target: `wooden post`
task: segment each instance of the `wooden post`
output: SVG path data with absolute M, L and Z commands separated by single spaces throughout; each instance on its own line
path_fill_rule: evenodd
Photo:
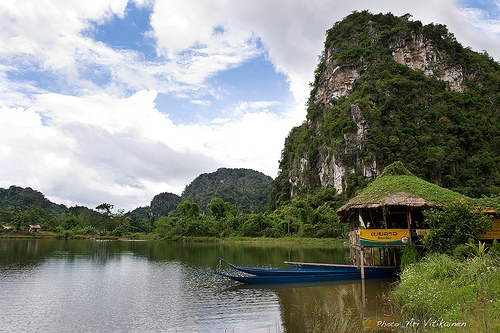
M 408 223 L 409 239 L 409 245 L 413 244 L 412 243 L 412 239 L 411 228 L 412 223 L 413 223 L 411 215 L 411 211 L 410 210 L 407 214 L 408 218 Z
M 363 280 L 365 279 L 364 264 L 365 259 L 364 258 L 364 248 L 361 248 L 361 279 Z
M 361 282 L 362 294 L 362 305 L 363 309 L 361 315 L 361 317 L 364 317 L 364 312 L 366 308 L 366 294 L 365 281 L 363 278 Z

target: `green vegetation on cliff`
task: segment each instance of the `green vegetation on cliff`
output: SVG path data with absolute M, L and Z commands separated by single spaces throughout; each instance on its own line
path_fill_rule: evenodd
M 307 119 L 303 124 L 293 129 L 286 139 L 279 168 L 280 172 L 274 184 L 272 206 L 277 207 L 290 201 L 292 195 L 322 186 L 320 175 L 323 164 L 333 163 L 347 170 L 342 181 L 342 194 L 345 199 L 351 197 L 371 179 L 364 177 L 364 169 L 375 166 L 377 172 L 398 159 L 415 175 L 433 183 L 471 197 L 500 195 L 500 65 L 485 53 L 480 54 L 462 46 L 444 26 L 439 24 L 422 25 L 419 21 L 408 21 L 408 16 L 398 17 L 388 14 L 373 15 L 365 11 L 353 13 L 328 30 L 324 52 L 317 67 L 308 106 Z M 339 92 L 325 85 L 342 72 L 353 77 L 352 90 L 326 101 L 322 99 Z M 412 52 L 416 53 L 412 61 L 417 58 L 435 72 L 439 70 L 447 75 L 440 77 L 395 61 L 397 51 L 405 55 Z M 294 177 L 300 180 L 294 185 L 288 181 Z

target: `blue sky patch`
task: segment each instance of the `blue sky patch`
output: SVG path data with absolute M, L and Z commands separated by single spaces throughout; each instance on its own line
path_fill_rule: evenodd
M 289 89 L 289 85 L 285 75 L 276 71 L 265 55 L 261 55 L 234 68 L 219 73 L 206 82 L 216 92 L 215 97 L 207 92 L 201 93 L 197 92 L 192 94 L 189 98 L 178 98 L 172 95 L 158 94 L 156 105 L 160 112 L 169 114 L 174 123 L 194 123 L 199 121 L 199 117 L 209 120 L 216 118 L 228 118 L 228 112 L 242 102 L 278 102 L 283 107 L 283 102 L 293 103 L 293 96 Z
M 29 83 L 34 86 L 46 91 L 51 92 L 59 92 L 64 87 L 67 91 L 68 87 L 63 81 L 65 81 L 59 76 L 57 72 L 48 71 L 41 68 L 37 66 L 28 66 L 24 67 L 20 66 L 16 70 L 6 71 L 6 75 L 8 80 L 13 82 L 24 83 Z
M 123 19 L 114 14 L 112 20 L 102 24 L 93 23 L 90 28 L 86 29 L 82 34 L 93 39 L 104 43 L 113 48 L 134 50 L 144 55 L 145 59 L 150 60 L 155 60 L 157 55 L 154 40 L 146 36 L 146 33 L 151 30 L 150 20 L 150 16 L 152 12 L 152 8 L 145 6 L 138 8 L 134 2 L 129 1 L 127 5 Z
M 84 66 L 80 66 L 78 70 L 80 75 L 82 79 L 88 80 L 101 87 L 106 86 L 110 81 L 112 77 L 111 70 L 106 66 L 98 65 L 100 66 L 94 65 L 86 65 Z
M 267 59 L 264 54 L 250 60 L 235 68 L 220 73 L 209 81 L 211 85 L 222 87 L 224 91 L 228 92 L 231 100 L 235 101 L 239 100 L 248 101 L 281 101 L 288 98 L 292 98 L 286 76 L 276 71 L 274 67 Z
M 495 20 L 500 20 L 500 5 L 498 1 L 492 0 L 458 0 L 458 7 L 467 8 L 473 8 L 481 10 L 485 16 L 486 19 Z

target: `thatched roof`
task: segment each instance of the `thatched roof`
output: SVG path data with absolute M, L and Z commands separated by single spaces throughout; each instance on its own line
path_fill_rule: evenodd
M 383 173 L 366 188 L 353 198 L 346 204 L 338 209 L 337 213 L 341 218 L 347 216 L 352 209 L 365 209 L 376 208 L 384 206 L 402 206 L 410 208 L 415 208 L 426 209 L 441 206 L 453 201 L 464 199 L 470 199 L 458 193 L 445 189 L 421 179 L 411 173 L 405 168 L 401 162 L 395 162 L 385 168 Z

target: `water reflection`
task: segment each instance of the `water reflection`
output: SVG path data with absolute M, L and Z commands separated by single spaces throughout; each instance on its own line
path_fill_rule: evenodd
M 170 243 L 166 242 L 118 242 L 31 240 L 0 240 L 0 308 L 2 312 L 0 331 L 20 332 L 201 332 L 304 332 L 316 319 L 314 309 L 325 309 L 335 314 L 346 310 L 359 320 L 368 314 L 378 315 L 385 313 L 379 297 L 387 288 L 388 282 L 367 281 L 364 289 L 358 280 L 338 283 L 278 286 L 243 286 L 213 274 L 220 256 L 240 265 L 285 267 L 283 261 L 345 262 L 348 250 L 275 246 Z
M 308 329 L 318 325 L 321 318 L 320 313 L 325 314 L 333 322 L 338 319 L 342 321 L 356 321 L 356 323 L 349 323 L 349 327 L 363 327 L 363 323 L 372 328 L 377 328 L 372 322 L 376 322 L 381 318 L 386 317 L 388 311 L 384 298 L 394 280 L 390 279 L 366 280 L 364 283 L 358 280 L 275 285 L 254 285 L 236 284 L 226 289 L 227 292 L 236 291 L 243 293 L 250 291 L 271 291 L 275 293 L 279 300 L 283 326 L 287 332 L 304 332 Z M 326 326 L 330 324 L 322 323 Z

